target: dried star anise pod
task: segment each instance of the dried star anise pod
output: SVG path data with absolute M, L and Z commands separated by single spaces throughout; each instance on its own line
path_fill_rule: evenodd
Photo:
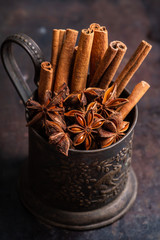
M 46 129 L 46 133 L 49 137 L 49 143 L 55 145 L 58 151 L 67 156 L 68 156 L 68 151 L 70 147 L 71 143 L 71 140 L 68 133 L 65 132 L 64 126 L 60 125 L 55 122 L 46 120 L 46 126 L 45 124 Z
M 77 108 L 79 109 L 84 108 L 87 104 L 92 102 L 98 97 L 102 96 L 104 93 L 104 89 L 97 88 L 93 88 L 91 87 L 84 90 L 79 92 L 80 93 L 73 93 L 68 96 L 64 101 L 64 106 L 69 109 L 73 109 Z
M 92 87 L 90 87 L 86 89 L 85 88 L 84 93 L 87 98 L 87 101 L 90 102 L 95 101 L 93 100 L 97 100 L 95 99 L 103 95 L 105 90 L 100 88 Z
M 69 96 L 64 99 L 64 106 L 67 108 L 83 108 L 85 105 L 86 107 L 87 101 L 85 94 L 82 92 L 78 93 L 73 93 L 69 95 Z
M 63 92 L 60 92 L 59 95 L 53 97 L 52 99 L 51 94 L 51 92 L 50 91 L 46 91 L 44 99 L 44 103 L 42 104 L 34 100 L 30 99 L 26 102 L 26 107 L 31 114 L 32 112 L 33 117 L 32 118 L 27 124 L 27 126 L 31 126 L 37 123 L 38 122 L 42 121 L 42 126 L 44 126 L 47 119 L 54 120 L 57 115 L 63 113 L 64 111 L 63 105 L 62 102 L 62 96 Z
M 91 102 L 87 107 L 86 111 L 85 108 L 80 108 L 79 110 L 75 109 L 71 110 L 68 112 L 64 113 L 64 116 L 71 117 L 75 117 L 75 114 L 80 114 L 84 116 L 85 116 L 86 112 L 91 109 L 96 113 L 97 111 L 97 102 Z
M 53 117 L 52 122 L 53 122 L 57 124 L 64 130 L 66 130 L 66 122 L 64 120 L 61 115 L 56 115 L 55 113 L 54 119 Z M 47 134 L 47 129 L 48 125 L 46 124 L 45 123 L 46 132 Z
M 99 129 L 99 135 L 101 138 L 101 148 L 107 147 L 108 146 L 116 142 L 122 138 L 127 130 L 129 126 L 129 122 L 125 121 L 123 121 L 119 113 L 117 113 L 110 117 L 104 122 L 103 126 L 104 127 Z
M 121 98 L 116 98 L 116 95 L 117 87 L 114 83 L 112 86 L 105 91 L 104 96 L 96 100 L 98 101 L 97 108 L 98 108 L 97 112 L 103 116 L 105 118 L 109 117 L 111 114 L 115 113 L 116 109 L 120 107 L 129 101 L 127 100 L 129 99 Z
M 93 109 L 91 109 L 86 112 L 85 116 L 82 114 L 77 113 L 75 116 L 77 124 L 74 124 L 68 127 L 68 131 L 76 135 L 73 140 L 73 145 L 75 146 L 85 143 L 85 149 L 88 150 L 91 148 L 94 138 L 93 134 L 95 134 L 97 133 L 97 129 L 101 127 L 103 124 L 105 120 L 100 115 L 94 116 L 94 112 Z

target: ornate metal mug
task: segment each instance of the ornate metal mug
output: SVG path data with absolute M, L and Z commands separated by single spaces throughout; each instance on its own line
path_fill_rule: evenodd
M 131 166 L 132 148 L 133 131 L 137 120 L 138 111 L 136 106 L 127 117 L 130 122 L 130 127 L 126 135 L 118 142 L 106 148 L 93 150 L 69 150 L 69 156 L 67 157 L 56 151 L 55 147 L 49 143 L 32 128 L 29 128 L 29 157 L 24 166 L 20 180 L 19 185 L 21 199 L 24 205 L 36 216 L 43 222 L 48 225 L 54 225 L 66 228 L 81 230 L 92 229 L 107 225 L 112 223 L 119 218 L 128 210 L 135 200 L 137 193 L 137 180 L 134 172 Z M 44 58 L 40 49 L 32 39 L 24 34 L 15 34 L 7 38 L 3 43 L 1 47 L 1 55 L 4 66 L 10 78 L 24 103 L 33 94 L 24 80 L 21 73 L 11 52 L 12 44 L 16 43 L 25 49 L 32 59 L 35 69 L 35 82 L 37 86 L 40 70 L 40 65 Z M 129 93 L 125 90 L 122 95 L 126 97 Z

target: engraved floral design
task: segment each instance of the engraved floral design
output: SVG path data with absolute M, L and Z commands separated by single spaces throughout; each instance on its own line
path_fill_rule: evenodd
M 124 148 L 113 157 L 101 161 L 99 160 L 92 162 L 88 163 L 83 161 L 79 162 L 75 161 L 68 161 L 62 160 L 59 168 L 55 167 L 57 166 L 52 167 L 48 166 L 48 167 L 45 171 L 48 177 L 52 179 L 55 193 L 54 197 L 56 202 L 66 200 L 66 204 L 77 205 L 82 208 L 93 209 L 99 204 L 102 206 L 110 202 L 118 196 L 124 188 L 128 178 L 128 173 L 130 165 L 132 149 L 131 151 L 132 138 L 128 146 Z

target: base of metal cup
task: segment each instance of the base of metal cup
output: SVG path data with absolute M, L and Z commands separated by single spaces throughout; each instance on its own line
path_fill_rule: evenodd
M 128 176 L 128 180 L 124 189 L 117 199 L 103 207 L 94 210 L 82 212 L 76 212 L 66 211 L 58 209 L 54 209 L 48 206 L 47 206 L 30 191 L 26 171 L 22 175 L 23 177 L 21 178 L 19 187 L 21 199 L 24 205 L 31 213 L 37 217 L 40 222 L 50 227 L 52 226 L 56 226 L 68 229 L 77 230 L 85 230 L 94 229 L 108 225 L 114 222 L 124 215 L 129 209 L 134 202 L 136 198 L 137 192 L 137 179 L 135 174 L 132 168 L 131 169 Z

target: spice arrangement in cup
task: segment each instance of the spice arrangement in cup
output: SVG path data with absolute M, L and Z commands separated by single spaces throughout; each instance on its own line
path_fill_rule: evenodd
M 27 126 L 32 126 L 48 140 L 50 144 L 54 144 L 61 153 L 67 155 L 69 149 L 89 150 L 107 147 L 121 139 L 126 133 L 130 123 L 126 119 L 127 115 L 138 102 L 150 87 L 148 83 L 144 81 L 139 82 L 128 97 L 124 98 L 122 93 L 128 83 L 140 66 L 150 51 L 152 46 L 143 39 L 121 72 L 115 80 L 114 78 L 115 74 L 127 50 L 127 46 L 122 41 L 113 41 L 108 44 L 108 33 L 105 27 L 93 22 L 88 29 L 82 29 L 79 40 L 78 45 L 76 46 L 78 31 L 71 29 L 53 29 L 51 56 L 51 62 L 42 62 L 38 90 L 37 98 L 30 98 L 26 103 L 28 118 Z

